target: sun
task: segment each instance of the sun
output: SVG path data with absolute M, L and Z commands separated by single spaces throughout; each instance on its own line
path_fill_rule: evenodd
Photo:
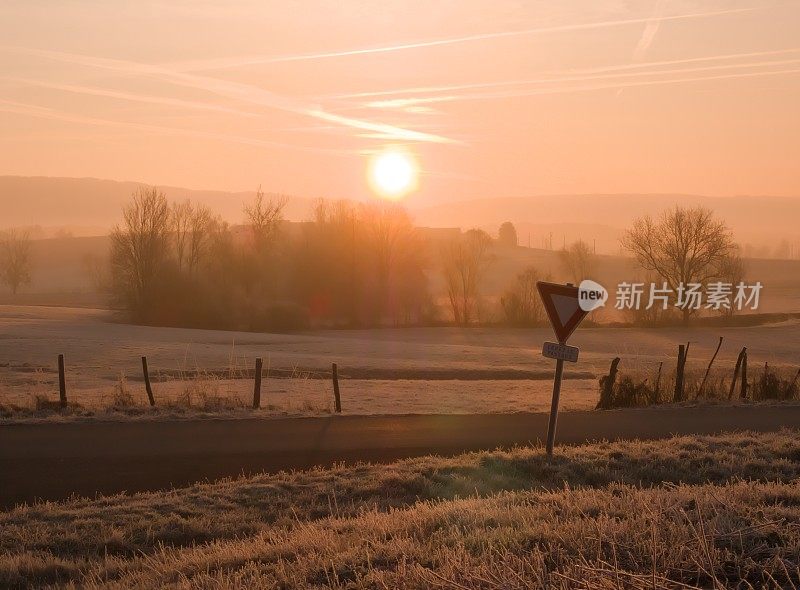
M 369 178 L 371 186 L 381 197 L 392 200 L 399 200 L 417 187 L 418 169 L 415 159 L 409 153 L 396 149 L 388 149 L 373 156 L 370 162 L 369 171 Z

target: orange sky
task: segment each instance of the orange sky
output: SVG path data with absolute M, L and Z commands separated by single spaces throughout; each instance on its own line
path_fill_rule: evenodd
M 587 0 L 583 1 L 365 0 L 208 2 L 204 1 L 5 0 L 0 6 L 0 174 L 103 177 L 200 188 L 243 190 L 262 184 L 266 190 L 309 196 L 371 198 L 366 173 L 369 155 L 395 144 L 414 154 L 422 169 L 418 191 L 408 198 L 419 204 L 476 197 L 555 193 L 674 192 L 716 195 L 757 194 L 800 196 L 800 2 L 736 2 Z

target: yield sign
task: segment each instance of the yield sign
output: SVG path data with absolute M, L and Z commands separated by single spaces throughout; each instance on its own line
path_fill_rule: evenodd
M 537 287 L 547 314 L 559 343 L 564 344 L 572 333 L 588 313 L 579 306 L 579 291 L 578 287 L 539 281 Z

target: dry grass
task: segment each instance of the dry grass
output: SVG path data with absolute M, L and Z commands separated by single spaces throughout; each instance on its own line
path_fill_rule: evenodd
M 109 420 L 152 420 L 181 419 L 254 417 L 247 410 L 251 408 L 254 359 L 239 355 L 234 341 L 230 347 L 227 365 L 221 369 L 209 370 L 190 365 L 188 353 L 179 361 L 177 369 L 151 371 L 152 382 L 156 391 L 157 405 L 154 409 L 144 396 L 143 383 L 133 387 L 129 386 L 125 371 L 120 372 L 112 387 L 75 391 L 68 387 L 68 403 L 65 409 L 59 404 L 54 371 L 40 367 L 31 369 L 31 377 L 25 385 L 0 387 L 0 418 L 8 423 L 15 422 L 67 421 L 96 419 Z M 279 406 L 265 402 L 255 416 L 319 415 L 332 413 L 332 402 L 317 395 L 302 394 L 296 399 L 289 399 Z M 319 376 L 312 371 L 294 366 L 289 370 L 278 370 L 282 380 L 302 383 Z M 269 355 L 263 371 L 264 382 L 267 383 L 271 375 Z M 262 400 L 268 397 L 268 391 L 262 391 Z
M 646 406 L 673 402 L 675 386 L 675 372 L 664 368 L 664 372 L 659 380 L 656 372 L 646 372 L 640 371 L 620 372 L 614 385 L 612 407 L 618 408 Z M 782 401 L 794 401 L 800 399 L 800 375 L 797 369 L 784 367 L 778 369 L 762 366 L 751 370 L 748 376 L 748 394 L 747 401 L 763 402 Z M 686 370 L 684 381 L 684 402 L 710 401 L 715 402 L 740 401 L 741 378 L 738 379 L 732 395 L 730 387 L 733 373 L 726 369 L 712 369 L 704 383 L 705 370 Z M 598 381 L 600 391 L 603 386 L 602 379 Z
M 279 405 L 267 403 L 268 391 L 262 391 L 262 407 L 252 412 L 252 380 L 244 381 L 241 376 L 233 372 L 230 377 L 201 372 L 190 375 L 181 375 L 179 380 L 155 383 L 157 394 L 157 407 L 150 407 L 140 385 L 135 388 L 130 387 L 124 373 L 120 375 L 113 387 L 96 393 L 73 395 L 70 391 L 68 407 L 61 408 L 57 394 L 52 394 L 46 386 L 33 389 L 25 396 L 15 396 L 14 401 L 5 401 L 0 395 L 0 417 L 7 423 L 95 420 L 169 420 L 173 419 L 279 417 L 290 415 L 314 415 L 331 414 L 332 402 L 317 395 L 300 395 Z M 292 380 L 307 379 L 299 373 Z
M 89 390 L 67 391 L 71 406 L 66 412 L 58 408 L 58 390 L 51 387 L 38 392 L 0 387 L 0 424 L 19 422 L 61 422 L 193 419 L 205 416 L 218 418 L 257 417 L 261 418 L 304 415 L 327 415 L 333 411 L 333 392 L 330 380 L 307 378 L 298 373 L 299 377 L 265 378 L 262 384 L 261 411 L 251 411 L 253 379 L 229 379 L 214 375 L 153 383 L 157 407 L 149 408 L 143 383 L 131 381 L 126 385 L 133 398 L 134 405 L 121 405 L 115 402 L 117 383 Z M 341 378 L 340 383 L 343 413 L 351 415 L 462 414 L 486 413 L 547 412 L 551 405 L 552 380 L 453 380 L 357 379 Z M 562 390 L 561 407 L 564 411 L 593 409 L 598 396 L 594 379 L 569 379 Z M 37 394 L 50 402 L 49 406 L 37 410 L 34 399 Z
M 712 437 L 682 437 L 664 441 L 596 444 L 562 449 L 554 460 L 547 460 L 539 448 L 473 453 L 453 458 L 426 457 L 384 465 L 364 465 L 237 479 L 167 492 L 42 504 L 17 508 L 0 514 L 0 586 L 60 585 L 137 587 L 264 588 L 350 587 L 355 588 L 581 588 L 800 587 L 800 441 L 795 430 L 769 434 L 735 434 Z

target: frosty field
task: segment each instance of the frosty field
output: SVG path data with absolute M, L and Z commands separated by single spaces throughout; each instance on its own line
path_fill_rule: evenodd
M 0 403 L 33 407 L 38 399 L 57 400 L 56 355 L 65 354 L 69 400 L 87 407 L 114 405 L 124 393 L 126 402 L 137 406 L 146 403 L 139 357 L 147 355 L 158 403 L 216 408 L 244 408 L 251 403 L 253 360 L 260 355 L 265 365 L 262 405 L 268 413 L 287 414 L 329 412 L 332 406 L 330 367 L 334 361 L 339 366 L 344 414 L 467 413 L 542 411 L 548 410 L 553 362 L 540 356 L 542 341 L 554 339 L 549 329 L 427 328 L 316 331 L 293 334 L 267 334 L 138 326 L 116 323 L 110 312 L 90 309 L 0 306 Z M 597 401 L 597 378 L 606 372 L 612 357 L 621 356 L 620 370 L 653 376 L 663 361 L 665 375 L 673 369 L 677 344 L 691 341 L 688 370 L 703 371 L 721 335 L 725 340 L 715 365 L 716 372 L 731 371 L 740 347 L 747 346 L 752 367 L 793 367 L 800 358 L 800 322 L 786 322 L 761 327 L 668 329 L 590 328 L 578 329 L 571 342 L 582 348 L 578 364 L 568 365 L 561 403 L 562 410 L 590 409 Z

